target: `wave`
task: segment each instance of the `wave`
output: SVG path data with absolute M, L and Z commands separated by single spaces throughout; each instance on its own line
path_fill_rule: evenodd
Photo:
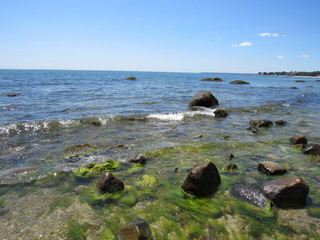
M 215 116 L 214 111 L 217 109 L 206 109 L 202 111 L 193 111 L 181 112 L 173 113 L 155 114 L 151 114 L 146 117 L 148 118 L 152 118 L 165 121 L 181 121 L 187 117 L 192 117 L 196 115 L 202 115 Z

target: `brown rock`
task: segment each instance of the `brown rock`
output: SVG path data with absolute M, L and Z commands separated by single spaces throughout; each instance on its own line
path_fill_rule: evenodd
M 140 218 L 136 218 L 136 219 L 132 221 L 132 222 L 120 229 L 120 230 L 117 235 L 118 239 L 121 240 L 147 240 L 151 235 L 151 231 L 148 224 L 144 219 Z
M 307 138 L 303 135 L 297 135 L 295 136 L 294 136 L 290 138 L 290 142 L 292 145 L 296 145 L 301 144 L 306 145 L 308 142 Z
M 137 78 L 132 76 L 131 77 L 127 77 L 124 79 L 129 80 L 137 80 Z
M 307 183 L 300 177 L 288 177 L 274 180 L 263 184 L 260 188 L 263 194 L 273 202 L 276 206 L 284 208 L 298 207 L 306 205 L 306 201 L 309 191 L 309 187 Z
M 195 168 L 189 173 L 182 186 L 181 186 L 184 191 L 190 194 L 197 196 L 207 196 L 215 192 L 218 188 L 221 182 L 221 179 L 217 167 L 210 161 L 206 163 L 199 166 L 199 167 Z
M 266 161 L 259 163 L 258 168 L 259 171 L 266 173 L 270 175 L 274 175 L 283 174 L 287 172 L 287 171 L 284 167 L 279 164 L 275 162 L 269 161 Z
M 200 81 L 208 81 L 219 82 L 223 82 L 223 80 L 221 78 L 217 77 L 213 78 L 205 78 Z
M 239 80 L 235 80 L 228 83 L 231 84 L 250 84 L 250 83 L 245 81 Z
M 128 161 L 132 163 L 143 164 L 145 164 L 147 160 L 147 159 L 146 157 L 141 155 L 142 156 L 138 156 L 130 159 Z
M 228 114 L 225 110 L 219 109 L 215 110 L 214 113 L 216 118 L 224 118 L 228 116 Z
M 283 125 L 287 124 L 287 122 L 283 120 L 278 120 L 274 122 L 277 124 L 275 125 Z
M 269 127 L 273 125 L 273 122 L 269 120 L 251 120 L 250 123 L 251 126 L 258 127 Z
M 97 182 L 96 184 L 98 189 L 101 194 L 109 193 L 113 193 L 118 192 L 124 189 L 124 183 L 113 175 L 114 174 L 108 173 L 104 173 Z
M 303 150 L 303 153 L 317 156 L 320 156 L 320 146 L 319 144 L 315 144 L 311 143 L 312 144 L 307 144 Z
M 226 166 L 226 170 L 228 171 L 237 170 L 238 168 L 236 164 L 230 164 Z
M 213 96 L 211 92 L 207 91 L 208 92 L 200 92 L 197 94 L 190 100 L 189 105 L 189 109 L 195 106 L 205 107 L 208 108 L 212 108 L 218 105 L 219 105 L 219 103 L 217 99 Z

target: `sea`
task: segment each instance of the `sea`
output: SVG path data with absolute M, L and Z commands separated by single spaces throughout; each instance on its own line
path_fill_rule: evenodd
M 248 239 L 269 239 L 265 236 L 279 237 L 288 236 L 306 240 L 314 230 L 311 226 L 319 222 L 320 212 L 319 207 L 320 171 L 316 158 L 302 154 L 300 150 L 289 145 L 290 137 L 301 134 L 305 135 L 310 142 L 320 143 L 319 117 L 320 113 L 320 78 L 312 78 L 277 76 L 264 76 L 256 74 L 152 72 L 53 70 L 12 70 L 0 69 L 0 215 L 2 239 L 114 239 L 121 224 L 125 225 L 127 219 L 133 219 L 136 215 L 143 216 L 149 221 L 154 239 L 200 239 L 201 234 L 209 234 L 208 226 L 203 219 L 208 217 L 205 212 L 201 220 L 192 203 L 181 203 L 183 197 L 179 186 L 189 171 L 198 164 L 209 160 L 214 162 L 226 180 L 217 198 L 224 203 L 232 185 L 238 181 L 257 186 L 272 177 L 257 174 L 256 165 L 260 160 L 272 160 L 284 165 L 289 169 L 288 174 L 302 176 L 310 183 L 310 208 L 300 209 L 289 217 L 280 211 L 271 216 L 253 216 L 251 211 L 232 211 L 225 206 L 218 214 L 212 214 L 208 221 L 217 228 L 220 239 L 236 239 L 238 233 Z M 60 189 L 75 170 L 90 163 L 103 163 L 107 161 L 118 161 L 126 167 L 129 159 L 140 155 L 151 156 L 144 169 L 126 175 L 125 170 L 119 170 L 119 175 L 129 180 L 126 197 L 134 195 L 133 203 L 121 205 L 115 203 L 114 208 L 98 205 L 82 206 L 86 203 L 83 199 L 75 206 L 77 194 L 71 197 Z M 210 91 L 220 102 L 216 108 L 203 111 L 188 111 L 188 104 L 194 95 L 202 91 Z M 137 180 L 144 174 L 155 175 L 159 182 L 159 195 L 149 192 L 139 195 Z M 277 125 L 252 131 L 250 120 L 284 120 L 286 125 Z M 94 151 L 69 157 L 67 148 L 81 146 L 94 146 Z M 238 170 L 230 172 L 224 167 L 232 161 L 225 158 L 228 153 L 234 154 Z M 93 180 L 74 180 L 71 185 L 75 188 L 80 186 L 87 189 L 93 184 Z M 252 228 L 246 229 L 238 222 L 239 227 L 230 227 L 235 221 L 250 222 Z M 214 113 L 217 108 L 228 112 L 227 118 L 217 118 Z M 298 218 L 304 214 L 303 226 L 309 225 L 306 231 L 296 226 Z M 203 211 L 210 212 L 210 203 L 200 199 L 197 207 L 206 206 Z M 65 176 L 53 184 L 47 183 L 44 179 L 61 175 Z M 220 77 L 222 82 L 201 81 L 202 79 Z M 159 208 L 158 214 L 148 215 L 151 206 Z M 270 222 L 274 223 L 275 231 L 263 230 Z M 172 194 L 169 184 L 173 182 L 178 195 Z M 235 80 L 243 80 L 250 84 L 229 84 Z M 102 212 L 110 214 L 110 220 L 102 220 Z M 234 206 L 245 208 L 237 198 Z M 320 237 L 319 231 L 313 233 L 315 237 Z M 52 203 L 60 203 L 48 210 Z M 182 230 L 175 231 L 170 224 Z M 262 218 L 261 226 L 255 221 Z M 127 80 L 133 76 L 137 80 Z M 45 226 L 50 223 L 51 229 Z

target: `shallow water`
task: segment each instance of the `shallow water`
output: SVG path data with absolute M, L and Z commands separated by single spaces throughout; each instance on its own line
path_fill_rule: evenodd
M 304 83 L 296 83 L 294 78 L 233 74 L 183 73 L 105 72 L 83 71 L 40 71 L 0 70 L 0 123 L 1 152 L 0 159 L 0 232 L 4 239 L 113 239 L 120 228 L 137 217 L 142 217 L 149 223 L 154 239 L 197 239 L 205 233 L 220 239 L 317 239 L 320 235 L 317 226 L 320 222 L 320 196 L 319 167 L 316 157 L 305 155 L 298 149 L 289 145 L 289 138 L 298 134 L 305 134 L 310 142 L 319 143 L 319 117 L 320 83 L 306 78 Z M 276 178 L 257 172 L 258 162 L 266 160 L 276 161 L 288 169 L 286 176 L 302 176 L 310 186 L 309 203 L 302 209 L 285 210 L 274 208 L 258 208 L 231 195 L 231 187 L 237 183 L 244 183 L 257 188 L 264 182 Z M 220 171 L 222 182 L 217 193 L 207 198 L 197 198 L 184 194 L 180 187 L 191 168 L 207 161 L 213 161 Z M 98 196 L 95 186 L 96 177 L 85 178 L 77 176 L 72 172 L 88 163 L 102 163 L 112 159 L 121 164 L 113 173 L 125 182 L 125 190 L 117 195 Z M 218 98 L 220 108 L 226 109 L 230 116 L 224 119 L 215 118 L 213 112 L 190 112 L 186 111 L 190 98 L 200 90 L 209 90 Z M 247 130 L 250 121 L 259 119 L 286 120 L 286 125 L 260 129 L 259 135 Z M 77 156 L 67 151 L 69 147 L 79 144 L 89 144 L 95 148 L 91 151 L 87 149 Z M 128 159 L 139 154 L 147 155 L 149 161 L 143 166 L 127 163 Z M 154 176 L 158 184 L 149 188 L 138 185 L 143 175 Z M 200 82 L 202 78 L 220 76 L 225 82 Z M 227 82 L 239 79 L 248 81 L 251 85 L 232 85 Z M 225 170 L 229 163 L 237 164 L 238 169 L 231 172 Z M 124 80 L 129 76 L 137 76 L 137 81 Z M 226 155 L 231 152 L 235 157 L 231 162 Z M 15 97 L 4 96 L 13 93 L 22 93 Z

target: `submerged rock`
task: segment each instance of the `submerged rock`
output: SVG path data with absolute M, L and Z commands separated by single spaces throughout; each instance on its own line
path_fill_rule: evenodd
M 104 173 L 97 182 L 96 184 L 99 192 L 102 194 L 109 193 L 113 193 L 118 192 L 124 189 L 124 183 L 113 175 L 114 174 L 108 173 Z
M 228 171 L 237 170 L 238 168 L 239 167 L 235 164 L 230 164 L 226 166 L 226 171 Z
M 21 95 L 21 93 L 12 93 L 14 94 L 10 94 L 4 95 L 7 97 L 15 97 Z
M 236 80 L 229 82 L 229 84 L 249 84 L 251 83 L 241 80 Z
M 266 196 L 263 195 L 259 189 L 255 189 L 243 184 L 236 184 L 232 189 L 232 193 L 237 197 L 239 197 L 244 200 L 247 201 L 256 206 L 263 207 L 267 207 L 268 201 L 269 201 Z
M 117 235 L 118 239 L 121 240 L 147 240 L 151 235 L 151 231 L 148 224 L 144 219 L 140 218 L 137 218 L 132 221 L 132 222 L 125 226 L 121 228 Z
M 232 160 L 234 157 L 235 156 L 231 153 L 229 153 L 226 155 L 225 156 L 228 160 Z
M 127 77 L 124 79 L 129 80 L 137 80 L 137 78 L 132 76 L 131 77 Z
M 138 184 L 140 187 L 147 188 L 152 188 L 156 187 L 159 183 L 157 178 L 153 176 L 149 175 L 143 175 L 139 181 L 138 180 Z
M 269 127 L 273 125 L 273 122 L 269 120 L 251 120 L 250 123 L 251 126 L 258 127 Z
M 265 161 L 258 164 L 258 170 L 264 173 L 266 173 L 270 175 L 277 175 L 286 173 L 287 171 L 284 167 L 279 164 L 275 162 L 269 161 Z
M 120 167 L 120 163 L 117 161 L 111 161 L 111 160 L 104 163 L 91 163 L 81 167 L 74 172 L 75 175 L 82 177 L 91 177 L 96 176 L 102 173 L 107 171 L 111 171 L 115 170 Z
M 220 78 L 218 77 L 214 77 L 216 78 L 205 78 L 200 80 L 203 81 L 209 81 L 218 82 L 222 82 L 224 81 Z
M 219 172 L 217 168 L 211 161 L 208 162 L 199 166 L 195 168 L 189 173 L 182 186 L 181 187 L 184 191 L 190 194 L 197 196 L 207 196 L 215 192 L 218 188 L 221 182 L 221 180 Z
M 72 155 L 67 156 L 66 159 L 68 159 L 78 157 L 84 155 L 86 155 L 93 152 L 97 150 L 96 146 L 89 144 L 79 144 L 67 148 L 65 152 Z
M 197 94 L 190 100 L 189 105 L 189 109 L 195 106 L 205 107 L 208 108 L 212 108 L 218 105 L 219 105 L 219 103 L 217 99 L 213 96 L 211 92 L 207 91 L 208 92 L 200 92 Z
M 248 127 L 247 130 L 252 132 L 253 133 L 257 134 L 261 132 L 255 127 Z
M 307 138 L 303 135 L 297 135 L 290 138 L 290 143 L 293 145 L 298 145 L 303 144 L 301 145 L 306 145 L 308 142 Z
M 147 158 L 145 156 L 141 155 L 136 157 L 135 157 L 128 160 L 129 162 L 139 164 L 145 164 L 147 160 Z
M 300 207 L 305 205 L 306 201 L 309 191 L 309 187 L 307 183 L 300 177 L 288 177 L 274 180 L 263 184 L 260 188 L 261 192 L 277 206 L 283 208 Z
M 315 144 L 311 143 L 312 144 L 308 144 L 304 147 L 303 152 L 303 153 L 317 156 L 320 156 L 320 146 L 319 144 Z
M 228 114 L 225 110 L 219 109 L 215 110 L 214 113 L 216 118 L 224 118 L 228 116 Z
M 283 125 L 287 124 L 287 122 L 283 120 L 279 120 L 275 121 L 275 124 L 278 125 Z

